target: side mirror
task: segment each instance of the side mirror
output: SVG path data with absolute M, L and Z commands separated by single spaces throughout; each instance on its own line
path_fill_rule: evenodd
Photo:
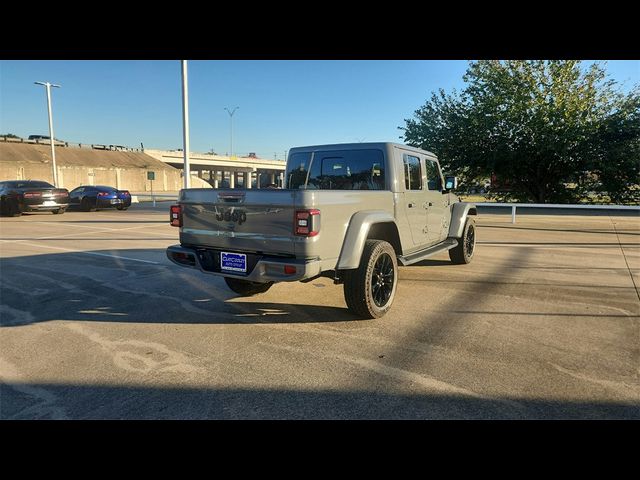
M 445 177 L 445 190 L 449 191 L 454 190 L 456 189 L 458 184 L 457 179 L 457 177 L 451 176 L 447 176 L 449 177 Z

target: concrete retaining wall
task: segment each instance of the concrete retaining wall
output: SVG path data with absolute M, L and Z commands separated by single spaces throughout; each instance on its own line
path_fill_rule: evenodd
M 70 190 L 80 185 L 107 185 L 138 192 L 151 191 L 151 183 L 147 178 L 147 171 L 155 171 L 154 192 L 177 191 L 183 186 L 180 171 L 143 153 L 116 151 L 105 151 L 60 147 L 55 149 L 59 186 Z M 46 145 L 37 145 L 0 142 L 0 181 L 22 179 L 42 180 L 53 182 L 50 147 Z

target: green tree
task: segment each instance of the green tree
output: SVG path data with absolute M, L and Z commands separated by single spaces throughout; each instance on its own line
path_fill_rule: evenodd
M 618 89 L 615 82 L 607 78 L 603 65 L 595 63 L 585 70 L 579 61 L 472 61 L 464 77 L 466 88 L 461 92 L 448 94 L 441 90 L 430 98 L 402 128 L 405 143 L 433 151 L 440 157 L 443 166 L 462 178 L 463 183 L 495 175 L 501 184 L 510 186 L 493 194 L 499 200 L 567 203 L 591 199 L 590 192 L 595 188 L 608 195 L 612 201 L 632 201 L 637 197 L 640 180 L 638 173 L 640 135 L 639 88 L 624 96 Z
M 8 138 L 15 138 L 17 139 L 22 138 L 16 135 L 11 133 L 6 133 L 8 134 L 0 134 L 0 136 Z

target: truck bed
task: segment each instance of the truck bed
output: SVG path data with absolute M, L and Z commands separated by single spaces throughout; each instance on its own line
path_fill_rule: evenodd
M 333 268 L 339 255 L 348 225 L 354 213 L 369 210 L 381 210 L 393 213 L 394 205 L 393 193 L 386 191 L 348 191 L 263 189 L 257 190 L 217 189 L 189 189 L 181 191 L 179 202 L 182 206 L 183 224 L 180 234 L 180 241 L 183 246 L 192 246 L 306 259 L 321 258 L 325 268 Z M 312 237 L 294 235 L 294 223 L 295 211 L 304 209 L 320 209 L 321 225 L 319 235 Z

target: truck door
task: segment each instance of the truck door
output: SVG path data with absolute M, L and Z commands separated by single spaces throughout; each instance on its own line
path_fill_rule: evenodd
M 403 156 L 403 167 L 405 183 L 404 206 L 414 246 L 421 246 L 428 243 L 427 236 L 427 220 L 425 208 L 425 192 L 423 178 L 423 166 L 420 158 L 414 155 L 404 153 Z
M 443 186 L 443 181 L 438 163 L 434 160 L 427 158 L 425 159 L 426 187 L 425 192 L 427 215 L 427 238 L 430 243 L 438 243 L 444 240 L 447 236 L 450 219 L 448 218 L 449 210 L 447 203 L 448 196 L 442 194 Z

